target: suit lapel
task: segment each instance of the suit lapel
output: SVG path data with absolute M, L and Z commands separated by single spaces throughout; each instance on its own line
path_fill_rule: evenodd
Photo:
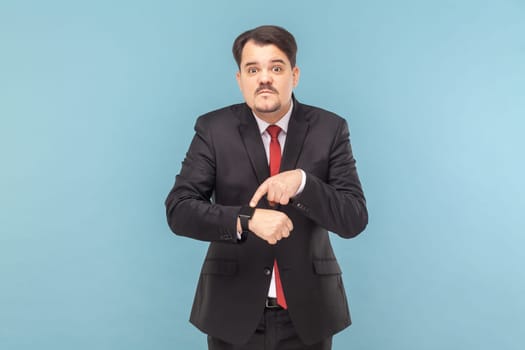
M 294 98 L 294 108 L 289 122 L 284 150 L 282 157 L 280 171 L 281 172 L 295 169 L 297 162 L 302 150 L 304 141 L 308 130 L 309 125 L 301 110 L 301 106 Z
M 241 109 L 239 117 L 240 119 L 239 131 L 252 166 L 256 174 L 259 184 L 269 177 L 269 169 L 267 159 L 259 129 L 250 109 L 246 107 Z

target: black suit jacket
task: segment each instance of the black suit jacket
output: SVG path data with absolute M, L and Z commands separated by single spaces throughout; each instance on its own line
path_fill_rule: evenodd
M 365 199 L 357 173 L 349 139 L 349 133 L 346 121 L 337 115 L 321 109 L 301 104 L 295 100 L 282 157 L 281 171 L 302 168 L 306 174 L 306 184 L 302 193 L 295 197 L 290 204 L 277 208 L 289 216 L 295 226 L 290 236 L 273 246 L 252 234 L 242 243 L 237 240 L 236 223 L 240 206 L 247 204 L 257 188 L 269 175 L 268 162 L 258 127 L 251 110 L 246 104 L 233 105 L 199 117 L 195 126 L 195 134 L 174 186 L 166 200 L 167 219 L 170 227 L 176 234 L 211 242 L 200 275 L 190 319 L 193 324 L 206 333 L 234 344 L 243 344 L 252 335 L 262 315 L 269 286 L 273 261 L 277 259 L 290 316 L 299 335 L 306 344 L 315 343 L 349 326 L 351 322 L 339 265 L 331 247 L 328 230 L 344 238 L 351 238 L 363 231 L 368 221 Z M 261 201 L 258 207 L 269 208 L 266 201 Z

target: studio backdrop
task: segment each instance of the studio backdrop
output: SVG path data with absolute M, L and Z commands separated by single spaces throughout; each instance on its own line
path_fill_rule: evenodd
M 172 235 L 166 223 L 163 203 L 191 140 L 196 116 L 243 100 L 235 80 L 236 66 L 231 54 L 232 41 L 241 31 L 263 24 L 280 24 L 296 35 L 301 79 L 295 93 L 299 101 L 328 109 L 346 118 L 370 214 L 370 224 L 362 236 L 349 240 L 331 237 L 344 272 L 353 325 L 334 338 L 334 349 L 385 350 L 499 349 L 517 350 L 525 348 L 525 282 L 524 175 L 525 89 L 525 2 L 519 0 L 281 1 L 25 1 L 3 0 L 0 6 L 0 349 L 65 349 L 205 349 L 206 337 L 187 322 L 196 283 L 207 244 Z

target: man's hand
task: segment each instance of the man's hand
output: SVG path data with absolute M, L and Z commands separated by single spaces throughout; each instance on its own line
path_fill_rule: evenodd
M 262 239 L 273 245 L 283 238 L 287 238 L 293 229 L 292 221 L 289 219 L 287 215 L 279 211 L 268 209 L 256 209 L 253 216 L 249 221 L 249 230 Z
M 300 169 L 283 172 L 270 177 L 260 185 L 254 194 L 249 204 L 252 207 L 256 207 L 260 199 L 266 194 L 268 202 L 272 205 L 278 204 L 285 205 L 289 203 L 290 198 L 296 194 L 301 184 L 302 174 Z

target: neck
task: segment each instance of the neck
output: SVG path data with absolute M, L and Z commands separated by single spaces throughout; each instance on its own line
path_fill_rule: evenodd
M 283 118 L 286 113 L 278 115 L 273 115 L 264 113 L 262 114 L 254 111 L 254 113 L 255 115 L 269 124 L 274 124 L 278 122 L 279 120 Z

